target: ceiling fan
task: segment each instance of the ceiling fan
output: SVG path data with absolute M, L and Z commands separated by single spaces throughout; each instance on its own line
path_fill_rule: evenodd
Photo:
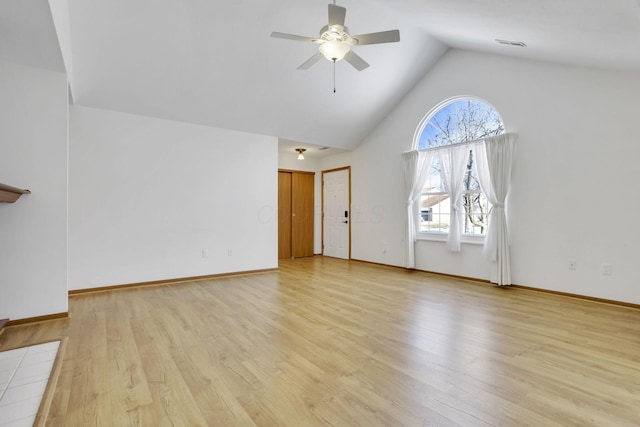
M 277 32 L 272 32 L 271 37 L 320 44 L 318 52 L 298 67 L 299 70 L 307 70 L 324 56 L 327 60 L 335 62 L 343 59 L 359 71 L 369 67 L 368 63 L 353 51 L 351 47 L 372 44 L 398 42 L 400 38 L 399 30 L 394 30 L 351 36 L 348 29 L 345 25 L 346 8 L 336 6 L 334 0 L 334 4 L 328 4 L 328 25 L 321 28 L 319 38 L 315 38 Z

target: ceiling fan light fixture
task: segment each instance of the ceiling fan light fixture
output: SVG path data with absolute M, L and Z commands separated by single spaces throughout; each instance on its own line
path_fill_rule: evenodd
M 307 150 L 303 148 L 295 148 L 295 151 L 299 153 L 298 154 L 297 159 L 300 160 L 304 160 L 304 156 L 303 153 Z
M 321 45 L 319 49 L 321 54 L 328 60 L 333 61 L 338 61 L 344 58 L 345 55 L 349 52 L 350 48 L 348 44 L 344 42 L 336 40 L 332 40 L 326 42 Z

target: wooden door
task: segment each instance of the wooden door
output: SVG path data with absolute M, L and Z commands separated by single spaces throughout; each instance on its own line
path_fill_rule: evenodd
M 291 188 L 292 174 L 288 172 L 279 172 L 278 175 L 278 259 L 284 259 L 291 258 L 291 211 Z
M 292 208 L 291 245 L 292 257 L 300 257 L 313 256 L 314 215 L 314 175 L 306 173 L 292 173 L 292 199 L 291 197 Z
M 297 257 L 313 256 L 314 238 L 314 172 L 279 171 L 278 192 L 278 259 Z

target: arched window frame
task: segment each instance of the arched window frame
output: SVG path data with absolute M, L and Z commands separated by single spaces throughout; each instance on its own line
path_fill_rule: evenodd
M 421 210 L 416 220 L 417 238 L 425 240 L 447 240 L 449 234 L 447 230 L 450 220 L 450 209 L 446 208 L 448 201 L 448 191 L 441 186 L 437 191 L 430 191 L 424 190 L 420 200 Z M 482 244 L 486 230 L 486 220 L 488 216 L 490 205 L 479 187 L 471 192 L 466 188 L 464 197 L 465 219 L 462 235 L 463 242 Z M 420 150 L 420 142 L 426 127 L 437 114 L 446 107 L 456 102 L 468 100 L 475 101 L 491 109 L 498 116 L 500 127 L 498 132 L 491 135 L 501 134 L 506 132 L 503 119 L 500 113 L 492 104 L 481 98 L 469 95 L 461 95 L 444 100 L 433 107 L 422 119 L 414 134 L 413 143 L 413 149 Z M 484 227 L 471 227 L 481 232 L 469 233 L 469 224 L 473 215 L 477 218 L 485 218 Z M 490 135 L 483 136 L 458 141 L 449 144 L 454 145 L 467 143 Z M 439 150 L 447 148 L 436 148 L 449 146 L 448 143 L 431 147 L 421 148 Z M 473 152 L 470 152 L 470 160 L 468 164 L 470 168 L 474 168 Z M 473 213 L 474 202 L 472 200 L 477 201 L 477 214 Z M 425 183 L 425 187 L 433 177 L 433 170 Z M 433 198 L 424 209 L 425 198 Z M 430 227 L 429 223 L 436 223 L 437 227 Z M 440 208 L 441 212 L 434 212 L 435 208 Z M 429 207 L 432 202 L 436 202 L 433 206 Z M 436 222 L 436 214 L 440 220 Z M 437 201 L 444 199 L 444 203 Z M 471 173 L 478 174 L 475 170 Z M 472 209 L 470 214 L 469 205 Z M 435 188 L 430 186 L 430 190 Z

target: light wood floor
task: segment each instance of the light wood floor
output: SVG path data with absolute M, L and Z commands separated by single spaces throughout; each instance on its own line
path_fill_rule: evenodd
M 47 424 L 54 426 L 313 426 L 521 426 L 640 426 L 640 310 L 524 290 L 499 288 L 484 284 L 356 262 L 317 257 L 280 262 L 281 271 L 77 296 L 70 299 L 71 319 L 8 328 L 0 338 L 1 350 L 69 336 L 67 347 Z

